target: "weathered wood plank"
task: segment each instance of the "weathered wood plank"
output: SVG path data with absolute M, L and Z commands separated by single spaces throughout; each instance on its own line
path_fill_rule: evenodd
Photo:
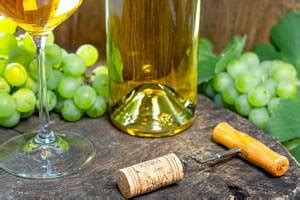
M 122 133 L 111 125 L 106 117 L 94 120 L 84 119 L 77 123 L 65 123 L 56 115 L 52 115 L 53 125 L 56 130 L 67 130 L 81 133 L 92 140 L 96 146 L 97 152 L 95 160 L 88 168 L 77 174 L 63 178 L 50 180 L 32 180 L 17 178 L 0 170 L 0 199 L 35 199 L 39 198 L 48 199 L 122 199 L 115 182 L 115 173 L 117 169 L 173 152 L 181 157 L 191 155 L 197 152 L 208 155 L 225 149 L 211 141 L 211 131 L 216 124 L 225 120 L 241 130 L 247 132 L 263 141 L 274 150 L 288 156 L 286 150 L 278 143 L 252 125 L 248 121 L 229 111 L 216 108 L 207 98 L 200 96 L 195 123 L 191 128 L 183 133 L 173 137 L 158 139 L 150 139 L 136 138 Z M 257 198 L 270 198 L 279 197 L 295 199 L 300 192 L 300 174 L 294 161 L 289 156 L 291 165 L 287 174 L 280 178 L 272 178 L 263 171 L 239 158 L 235 158 L 218 164 L 204 170 L 192 160 L 188 162 L 185 179 L 180 183 L 140 197 L 136 199 L 166 199 L 233 198 L 242 199 L 246 197 Z M 15 130 L 30 131 L 37 122 L 37 116 L 20 124 Z M 0 129 L 0 144 L 17 132 L 12 130 Z
M 249 49 L 257 42 L 267 42 L 269 39 L 269 33 L 272 26 L 282 15 L 291 10 L 300 8 L 300 0 L 212 0 L 202 0 L 201 31 L 203 36 L 211 38 L 216 46 L 217 51 L 220 51 L 231 37 L 237 34 L 248 36 L 247 45 L 247 49 Z M 87 43 L 95 44 L 104 54 L 105 50 L 105 0 L 85 0 L 79 11 L 68 20 L 56 29 L 57 42 L 66 48 L 71 49 L 76 49 L 80 44 Z

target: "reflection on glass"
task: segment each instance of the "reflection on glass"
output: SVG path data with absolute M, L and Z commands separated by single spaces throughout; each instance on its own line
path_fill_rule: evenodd
M 8 172 L 18 176 L 30 178 L 54 178 L 74 173 L 85 167 L 93 159 L 95 152 L 93 144 L 88 140 L 80 135 L 63 131 L 56 133 L 49 126 L 49 115 L 46 108 L 47 102 L 46 68 L 45 63 L 45 49 L 47 34 L 51 31 L 75 12 L 82 2 L 82 0 L 0 0 L 0 12 L 15 21 L 21 27 L 27 31 L 33 37 L 36 47 L 36 56 L 38 67 L 39 91 L 39 118 L 40 124 L 35 132 L 15 137 L 3 144 L 0 148 L 0 158 L 1 168 Z

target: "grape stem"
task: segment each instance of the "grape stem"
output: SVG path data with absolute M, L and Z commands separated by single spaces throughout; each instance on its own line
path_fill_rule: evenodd
M 39 125 L 35 139 L 35 142 L 39 144 L 50 144 L 55 142 L 55 136 L 52 130 L 50 129 L 49 124 L 49 113 L 47 109 L 47 87 L 46 68 L 45 61 L 46 63 L 45 55 L 45 51 L 47 36 L 45 35 L 41 35 L 43 36 L 33 36 L 33 38 L 36 48 L 36 56 L 38 72 L 39 97 Z

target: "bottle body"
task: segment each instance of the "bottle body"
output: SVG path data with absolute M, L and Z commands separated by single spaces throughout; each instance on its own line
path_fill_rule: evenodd
M 197 52 L 199 28 L 200 8 L 200 0 L 107 0 L 107 60 L 109 69 L 110 83 L 110 117 L 113 124 L 122 130 L 132 135 L 150 137 L 161 137 L 175 134 L 183 130 L 191 125 L 194 117 L 197 94 Z

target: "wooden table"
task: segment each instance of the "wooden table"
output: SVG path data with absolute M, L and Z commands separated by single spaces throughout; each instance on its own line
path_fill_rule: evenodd
M 53 127 L 57 130 L 67 130 L 81 133 L 93 141 L 98 152 L 94 161 L 89 167 L 77 174 L 58 179 L 46 180 L 33 180 L 17 178 L 0 170 L 0 199 L 72 199 L 123 199 L 116 186 L 115 173 L 117 169 L 173 152 L 180 156 L 187 156 L 199 152 L 208 155 L 225 149 L 211 141 L 211 131 L 216 124 L 222 121 L 226 121 L 238 128 L 256 137 L 273 149 L 289 157 L 290 161 L 290 168 L 287 174 L 280 178 L 273 178 L 260 169 L 237 157 L 201 170 L 198 164 L 192 160 L 188 163 L 185 178 L 181 183 L 139 197 L 138 199 L 227 199 L 264 198 L 271 198 L 280 197 L 290 199 L 300 199 L 300 174 L 296 164 L 281 145 L 256 128 L 246 120 L 227 110 L 216 108 L 207 98 L 200 96 L 195 123 L 190 129 L 176 136 L 162 139 L 152 139 L 136 138 L 122 133 L 111 125 L 106 117 L 94 120 L 84 119 L 76 123 L 67 123 L 63 121 L 55 114 L 51 115 Z M 30 131 L 37 122 L 37 117 L 33 117 L 13 129 L 0 129 L 0 139 L 1 143 L 22 132 Z

